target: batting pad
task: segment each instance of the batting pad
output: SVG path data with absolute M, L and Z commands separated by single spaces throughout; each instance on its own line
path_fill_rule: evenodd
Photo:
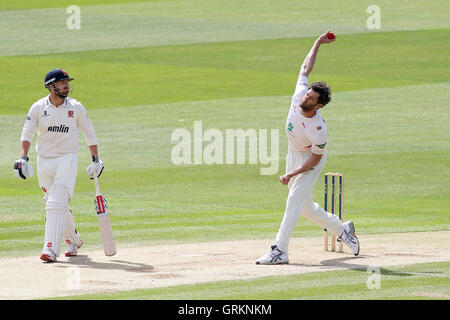
M 67 210 L 67 216 L 66 227 L 63 236 L 65 241 L 66 240 L 70 240 L 71 243 L 79 247 L 82 243 L 82 241 L 77 232 L 75 227 L 75 223 L 72 212 L 69 210 Z
M 67 217 L 69 198 L 69 194 L 64 186 L 60 185 L 52 185 L 48 191 L 48 198 L 46 208 L 46 217 L 45 238 L 44 247 L 52 250 L 58 258 L 60 251 L 60 245 L 63 233 L 66 228 Z

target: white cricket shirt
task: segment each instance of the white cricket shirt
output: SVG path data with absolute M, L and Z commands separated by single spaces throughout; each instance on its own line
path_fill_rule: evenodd
M 317 111 L 315 116 L 311 118 L 304 117 L 301 112 L 301 108 L 300 106 L 302 99 L 309 89 L 308 84 L 308 78 L 305 76 L 299 76 L 295 92 L 293 96 L 289 112 L 286 123 L 286 132 L 288 139 L 289 148 L 298 151 L 310 151 L 315 154 L 323 154 L 326 152 L 327 136 L 327 130 L 323 119 L 319 111 Z
M 40 156 L 52 158 L 61 156 L 70 153 L 76 153 L 78 150 L 78 128 L 80 128 L 84 135 L 87 146 L 97 145 L 97 140 L 95 132 L 91 122 L 83 105 L 75 99 L 66 97 L 62 105 L 56 107 L 52 104 L 47 96 L 35 102 L 30 109 L 24 124 L 21 139 L 23 141 L 27 141 L 31 143 L 35 133 L 37 131 L 38 137 L 36 143 L 36 150 Z

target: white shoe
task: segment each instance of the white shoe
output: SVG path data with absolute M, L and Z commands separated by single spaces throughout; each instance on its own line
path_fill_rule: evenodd
M 65 256 L 68 257 L 76 256 L 79 248 L 82 246 L 83 242 L 81 240 L 81 244 L 78 246 L 74 244 L 69 240 L 65 240 L 66 243 Z
M 356 256 L 358 255 L 360 250 L 360 246 L 359 241 L 355 233 L 355 229 L 352 221 L 348 221 L 343 224 L 344 228 L 344 233 L 336 240 L 339 242 L 343 241 L 347 246 L 351 248 L 354 255 Z
M 54 252 L 51 249 L 47 248 L 43 250 L 41 255 L 40 258 L 42 260 L 45 262 L 51 263 L 52 262 L 56 262 L 56 256 Z
M 272 245 L 271 247 L 271 251 L 266 254 L 255 261 L 256 264 L 266 265 L 275 264 L 287 264 L 289 261 L 287 254 L 282 251 L 278 249 L 276 245 Z

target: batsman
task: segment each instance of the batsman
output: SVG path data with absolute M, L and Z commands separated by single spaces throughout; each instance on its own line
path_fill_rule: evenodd
M 28 113 L 23 127 L 20 144 L 20 159 L 14 163 L 14 172 L 16 176 L 25 180 L 33 175 L 33 168 L 29 161 L 28 153 L 36 131 L 38 136 L 36 141 L 37 163 L 37 174 L 40 187 L 44 194 L 43 200 L 46 212 L 46 217 L 44 243 L 40 259 L 46 262 L 55 262 L 60 253 L 60 244 L 64 237 L 66 247 L 65 256 L 75 256 L 83 243 L 75 227 L 74 219 L 69 204 L 74 194 L 78 165 L 78 138 L 79 128 L 83 133 L 92 157 L 92 162 L 87 169 L 88 175 L 92 179 L 102 173 L 104 166 L 98 156 L 97 139 L 94 129 L 84 106 L 79 101 L 69 97 L 73 87 L 70 82 L 75 79 L 69 77 L 68 73 L 62 69 L 53 69 L 45 75 L 44 86 L 50 91 L 47 96 L 35 102 L 31 107 Z
M 302 65 L 286 122 L 286 133 L 288 140 L 288 153 L 286 159 L 286 174 L 279 177 L 281 184 L 288 185 L 289 191 L 284 216 L 275 241 L 269 252 L 255 261 L 256 264 L 284 264 L 289 262 L 288 249 L 290 238 L 300 216 L 303 216 L 320 227 L 325 228 L 336 236 L 338 241 L 342 241 L 351 248 L 354 255 L 359 255 L 359 241 L 355 234 L 354 224 L 350 221 L 344 223 L 336 216 L 326 211 L 313 201 L 312 197 L 314 186 L 326 162 L 327 156 L 327 129 L 323 118 L 319 110 L 331 101 L 331 89 L 323 82 L 314 82 L 308 85 L 308 76 L 312 71 L 320 45 L 329 44 L 335 41 L 335 36 L 329 31 L 317 38 Z

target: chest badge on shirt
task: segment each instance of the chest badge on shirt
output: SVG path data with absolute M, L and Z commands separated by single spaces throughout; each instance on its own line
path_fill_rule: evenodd
M 74 115 L 74 111 L 70 110 L 68 112 L 68 117 L 72 117 L 73 119 Z

